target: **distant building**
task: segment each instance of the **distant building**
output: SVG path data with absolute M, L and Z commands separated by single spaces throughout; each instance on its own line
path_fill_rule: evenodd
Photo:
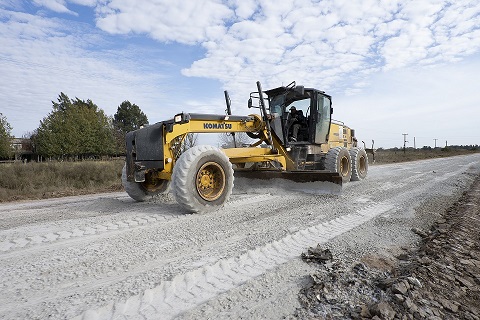
M 33 144 L 31 140 L 26 138 L 13 138 L 11 143 L 13 151 L 14 151 L 15 160 L 32 160 L 33 152 Z

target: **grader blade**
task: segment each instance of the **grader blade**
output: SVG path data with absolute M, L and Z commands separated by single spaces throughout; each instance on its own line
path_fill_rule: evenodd
M 342 189 L 342 179 L 339 173 L 334 173 L 326 171 L 320 171 L 316 170 L 306 171 L 260 171 L 240 170 L 234 172 L 235 178 L 246 179 L 252 179 L 261 180 L 265 186 L 280 187 L 289 190 L 317 194 L 340 194 Z

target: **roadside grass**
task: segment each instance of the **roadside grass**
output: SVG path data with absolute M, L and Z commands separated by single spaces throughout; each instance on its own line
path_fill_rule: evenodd
M 0 163 L 0 202 L 33 199 L 39 199 L 106 192 L 123 190 L 121 183 L 121 172 L 125 160 L 113 160 L 111 161 L 51 162 L 37 163 L 33 162 L 27 163 Z M 414 149 L 406 149 L 405 153 L 401 150 L 376 150 L 375 164 L 386 164 L 460 155 L 471 154 L 479 151 L 460 149 L 437 148 L 432 150 Z M 371 155 L 369 154 L 369 163 L 373 164 Z
M 405 162 L 428 159 L 448 157 L 460 155 L 464 155 L 478 153 L 480 152 L 480 150 L 470 150 L 455 148 L 439 148 L 435 149 L 428 150 L 420 149 L 406 149 L 404 154 L 404 150 L 376 150 L 375 155 L 375 164 L 383 164 Z M 369 164 L 373 164 L 372 158 L 369 153 Z
M 110 161 L 91 161 L 69 162 L 19 163 L 0 164 L 0 202 L 30 199 L 38 199 L 104 192 L 122 190 L 121 179 L 121 173 L 124 162 L 123 160 L 114 160 Z

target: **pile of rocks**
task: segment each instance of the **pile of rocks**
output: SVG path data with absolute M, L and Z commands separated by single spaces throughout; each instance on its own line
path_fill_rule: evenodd
M 388 289 L 393 295 L 396 310 L 403 314 L 412 315 L 416 318 L 443 319 L 480 319 L 480 179 L 477 179 L 470 191 L 465 193 L 459 201 L 447 211 L 443 218 L 433 225 L 429 232 L 423 232 L 416 229 L 412 230 L 423 238 L 420 247 L 414 250 L 400 262 L 396 272 L 400 275 Z M 412 285 L 411 279 L 415 279 L 419 282 Z
M 352 267 L 333 260 L 330 252 L 319 247 L 311 249 L 301 257 L 309 263 L 318 263 L 318 272 L 312 275 L 308 287 L 302 289 L 299 298 L 304 308 L 297 311 L 294 316 L 300 318 L 346 319 L 465 319 L 480 320 L 480 178 L 476 179 L 470 191 L 465 193 L 459 201 L 444 214 L 443 218 L 434 224 L 428 232 L 417 229 L 411 230 L 422 237 L 421 245 L 417 248 L 411 248 L 407 253 L 399 255 L 395 267 L 388 271 L 371 268 L 360 262 Z
M 388 288 L 396 286 L 394 278 L 387 272 L 367 267 L 364 263 L 357 263 L 351 268 L 342 262 L 323 259 L 329 251 L 328 249 L 323 250 L 319 259 L 314 259 L 312 252 L 322 252 L 319 246 L 311 248 L 307 254 L 301 256 L 306 261 L 319 263 L 318 272 L 310 276 L 310 284 L 300 291 L 299 298 L 304 308 L 297 310 L 294 316 L 298 318 L 343 319 L 347 318 L 356 319 L 366 318 L 393 319 L 397 313 L 391 306 Z

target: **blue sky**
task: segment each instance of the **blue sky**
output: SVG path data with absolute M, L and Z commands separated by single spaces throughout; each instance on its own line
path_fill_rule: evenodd
M 295 81 L 306 86 L 322 89 L 333 96 L 335 118 L 356 129 L 357 137 L 369 143 L 374 138 L 376 147 L 403 146 L 403 133 L 408 133 L 409 146 L 413 146 L 414 136 L 418 147 L 437 144 L 480 144 L 480 98 L 478 81 L 480 72 L 480 1 L 453 1 L 301 0 L 289 1 L 267 0 L 198 0 L 194 1 L 140 0 L 0 0 L 0 110 L 12 126 L 15 136 L 20 136 L 37 128 L 41 119 L 52 110 L 52 103 L 62 91 L 72 98 L 90 99 L 111 116 L 121 102 L 127 100 L 140 106 L 152 123 L 170 118 L 178 112 L 224 113 L 223 89 L 230 92 L 236 114 L 250 114 L 246 106 L 249 92 L 255 91 L 255 81 L 260 80 L 266 89 Z

